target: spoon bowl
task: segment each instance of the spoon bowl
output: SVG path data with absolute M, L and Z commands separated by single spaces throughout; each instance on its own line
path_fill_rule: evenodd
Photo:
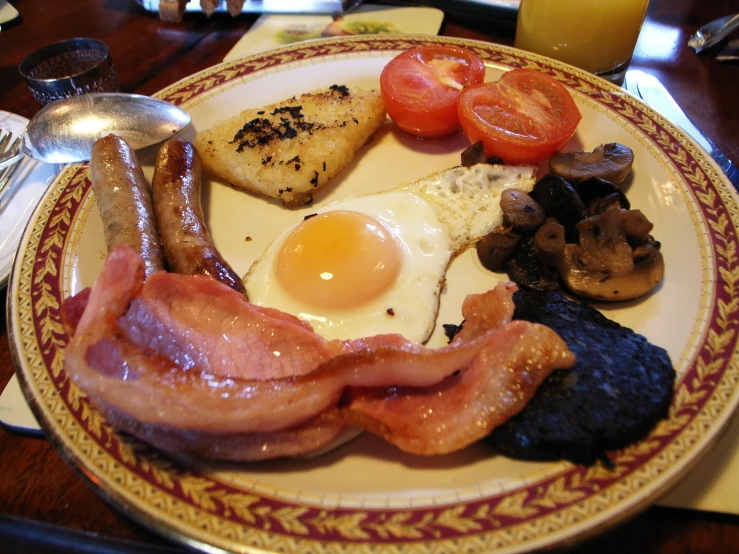
M 48 163 L 70 163 L 90 160 L 93 143 L 100 137 L 112 133 L 122 137 L 135 150 L 147 147 L 170 138 L 188 126 L 191 118 L 185 111 L 165 101 L 142 95 L 119 93 L 89 93 L 56 101 L 42 108 L 30 121 L 25 132 L 20 154 L 26 154 L 37 160 Z

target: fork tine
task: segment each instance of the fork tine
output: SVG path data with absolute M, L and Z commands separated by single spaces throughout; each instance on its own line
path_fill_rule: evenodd
M 5 131 L 0 129 L 0 143 L 0 154 L 6 150 L 7 146 L 10 141 L 12 137 L 12 133 L 9 131 Z
M 22 146 L 23 136 L 19 134 L 8 148 L 7 143 L 13 134 L 9 133 L 3 136 L 0 136 L 0 170 L 6 169 L 18 163 L 23 157 Z
M 0 200 L 2 199 L 9 185 L 9 183 L 15 171 L 20 164 L 19 162 L 0 170 Z M 0 150 L 4 150 L 8 141 L 6 139 L 13 135 L 8 133 L 0 138 Z M 11 150 L 19 145 L 22 137 L 18 136 L 13 142 L 10 148 Z

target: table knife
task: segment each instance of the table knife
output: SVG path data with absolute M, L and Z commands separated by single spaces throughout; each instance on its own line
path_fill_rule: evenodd
M 656 77 L 638 70 L 629 70 L 626 74 L 624 85 L 627 90 L 640 98 L 651 107 L 680 127 L 698 143 L 712 157 L 734 186 L 739 192 L 739 171 L 733 163 L 692 123 L 667 90 Z

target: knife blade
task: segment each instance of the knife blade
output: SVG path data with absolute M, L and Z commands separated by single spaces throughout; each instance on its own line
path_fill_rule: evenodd
M 698 143 L 711 156 L 733 185 L 739 192 L 739 171 L 734 165 L 689 119 L 667 90 L 656 77 L 638 70 L 628 70 L 624 82 L 626 89 L 640 98 L 651 107 L 680 127 Z

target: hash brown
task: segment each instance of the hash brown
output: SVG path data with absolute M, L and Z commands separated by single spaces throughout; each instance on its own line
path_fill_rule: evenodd
M 354 89 L 341 85 L 333 85 L 327 89 L 318 90 L 258 109 L 248 109 L 233 117 L 219 122 L 209 129 L 198 134 L 194 143 L 206 170 L 236 187 L 281 200 L 286 207 L 298 207 L 311 202 L 313 193 L 319 190 L 348 165 L 359 149 L 367 143 L 386 118 L 385 108 L 379 91 Z

